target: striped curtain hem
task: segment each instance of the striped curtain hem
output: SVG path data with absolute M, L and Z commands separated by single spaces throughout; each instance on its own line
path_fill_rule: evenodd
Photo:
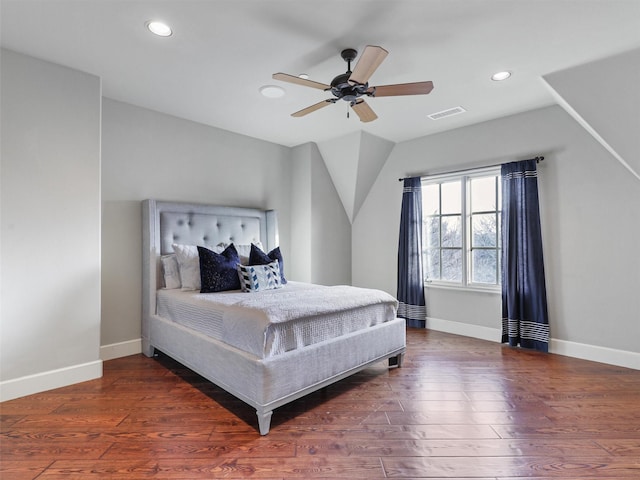
M 427 313 L 425 305 L 415 305 L 407 304 L 403 302 L 399 302 L 398 305 L 397 316 L 401 317 L 406 319 L 407 326 L 411 327 L 426 328 L 426 317 Z
M 549 325 L 537 322 L 503 318 L 502 321 L 502 342 L 514 346 L 519 345 L 524 348 L 534 348 L 548 353 L 549 333 Z

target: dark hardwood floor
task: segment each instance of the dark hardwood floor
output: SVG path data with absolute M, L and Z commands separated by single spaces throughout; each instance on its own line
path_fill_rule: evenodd
M 362 480 L 435 478 L 440 479 L 640 479 L 640 371 L 562 357 L 512 349 L 499 344 L 430 331 L 412 329 L 408 333 L 408 351 L 403 368 L 388 370 L 383 363 L 273 412 L 271 434 L 260 437 L 254 410 L 165 356 L 150 359 L 140 355 L 107 361 L 101 379 L 1 403 L 0 472 L 1 479 L 171 479 L 176 480 L 222 478 L 289 479 L 313 478 Z

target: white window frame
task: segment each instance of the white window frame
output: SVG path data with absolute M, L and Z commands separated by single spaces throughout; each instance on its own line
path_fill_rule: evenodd
M 501 188 L 501 182 L 500 178 L 501 172 L 499 166 L 465 170 L 442 174 L 429 175 L 421 178 L 421 183 L 423 187 L 430 184 L 438 184 L 456 180 L 461 180 L 461 189 L 462 223 L 461 227 L 462 243 L 462 281 L 458 283 L 444 280 L 426 280 L 426 260 L 423 256 L 423 262 L 425 266 L 425 287 L 477 291 L 483 291 L 497 293 L 501 292 L 501 239 L 497 237 L 497 284 L 489 284 L 472 282 L 471 277 L 471 228 L 470 195 L 469 180 L 478 177 L 497 176 L 497 188 Z M 500 231 L 501 205 L 497 204 L 498 219 L 498 234 Z M 501 199 L 500 193 L 497 200 Z

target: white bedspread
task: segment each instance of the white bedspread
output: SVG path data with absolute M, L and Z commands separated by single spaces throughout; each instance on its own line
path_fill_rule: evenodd
M 175 290 L 158 290 L 157 301 L 159 315 L 217 339 L 260 357 L 265 358 L 308 345 L 316 343 L 394 319 L 396 315 L 397 301 L 385 292 L 348 286 L 321 286 L 289 281 L 285 288 L 254 293 L 245 293 L 238 291 L 205 294 Z

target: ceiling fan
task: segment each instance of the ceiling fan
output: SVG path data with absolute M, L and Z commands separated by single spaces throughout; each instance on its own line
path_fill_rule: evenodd
M 335 103 L 341 99 L 349 103 L 362 122 L 369 122 L 379 118 L 361 96 L 374 97 L 429 94 L 433 88 L 433 83 L 430 81 L 378 86 L 369 86 L 368 80 L 388 55 L 388 51 L 381 47 L 368 45 L 366 46 L 353 71 L 351 71 L 351 62 L 356 58 L 358 53 L 355 49 L 349 48 L 342 50 L 341 55 L 348 65 L 347 72 L 337 76 L 332 80 L 330 85 L 283 73 L 272 74 L 274 79 L 331 92 L 334 96 L 291 114 L 294 117 L 301 117 L 322 108 Z

